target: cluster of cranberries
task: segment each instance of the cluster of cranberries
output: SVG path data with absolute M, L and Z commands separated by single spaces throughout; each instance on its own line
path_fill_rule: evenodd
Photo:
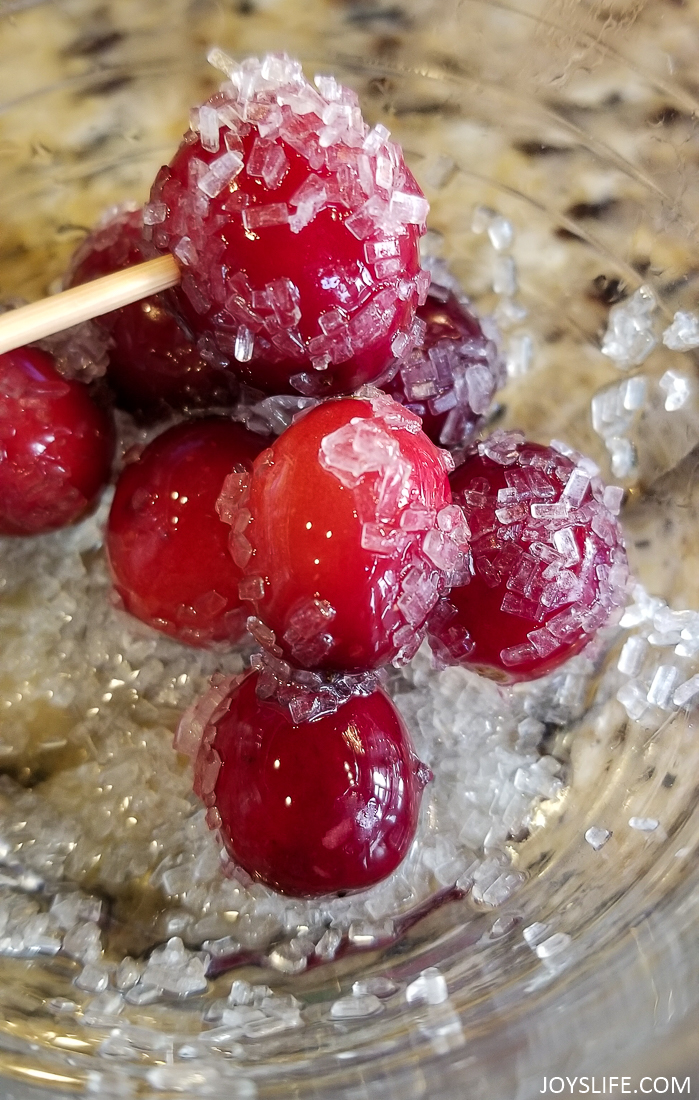
M 313 895 L 364 888 L 391 873 L 414 838 L 420 797 L 430 772 L 417 760 L 398 712 L 378 683 L 381 667 L 407 663 L 427 636 L 439 664 L 460 663 L 507 682 L 543 675 L 581 648 L 623 603 L 627 566 L 618 524 L 619 492 L 603 486 L 592 463 L 568 451 L 528 443 L 514 432 L 471 444 L 504 374 L 496 343 L 443 269 L 422 270 L 417 249 L 428 205 L 386 128 L 365 126 L 354 93 L 323 76 L 310 86 L 297 63 L 282 55 L 236 63 L 214 51 L 227 79 L 218 93 L 192 113 L 191 128 L 169 166 L 160 170 L 144 210 L 114 210 L 78 249 L 66 281 L 74 285 L 169 249 L 182 266 L 181 286 L 171 293 L 126 307 L 100 319 L 109 344 L 108 388 L 114 403 L 142 419 L 191 414 L 153 439 L 119 476 L 105 540 L 116 591 L 128 612 L 180 641 L 197 646 L 230 646 L 249 632 L 261 647 L 244 678 L 216 681 L 182 720 L 175 745 L 195 757 L 195 787 L 237 868 L 285 893 Z M 0 531 L 34 535 L 74 521 L 90 508 L 108 478 L 114 439 L 110 420 L 80 382 L 61 378 L 44 352 L 27 348 L 0 358 Z M 240 390 L 307 396 L 306 408 L 277 439 L 256 435 L 234 419 Z M 459 449 L 460 466 L 440 444 Z

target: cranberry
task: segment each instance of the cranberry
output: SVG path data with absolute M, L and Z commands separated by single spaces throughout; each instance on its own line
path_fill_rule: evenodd
M 417 318 L 424 323 L 424 337 L 420 346 L 414 349 L 390 382 L 381 387 L 421 417 L 423 430 L 436 444 L 451 447 L 462 446 L 470 442 L 482 425 L 496 390 L 505 382 L 505 365 L 498 348 L 493 324 L 481 320 L 461 292 L 437 282 L 434 275 L 426 302 L 417 308 Z
M 430 772 L 415 756 L 407 730 L 389 697 L 380 690 L 369 696 L 351 698 L 333 714 L 295 725 L 282 707 L 256 697 L 257 673 L 249 674 L 226 694 L 206 727 L 196 766 L 195 792 L 210 806 L 208 821 L 219 830 L 230 857 L 252 877 L 281 892 L 303 897 L 365 889 L 389 875 L 403 859 L 415 835 L 421 794 Z
M 437 608 L 430 624 L 430 641 L 441 663 L 460 663 L 505 682 L 537 678 L 555 668 L 586 645 L 596 630 L 618 615 L 624 602 L 628 570 L 621 529 L 616 518 L 622 490 L 603 486 L 594 463 L 570 451 L 569 456 L 555 449 L 524 441 L 520 434 L 499 432 L 478 445 L 450 477 L 454 499 L 463 505 L 472 533 L 472 565 L 469 583 L 454 588 Z
M 230 405 L 236 400 L 239 386 L 231 373 L 205 361 L 194 343 L 184 324 L 167 306 L 164 296 L 158 294 L 101 316 L 100 323 L 111 338 L 107 376 L 119 406 L 140 415 L 150 417 L 165 414 L 168 410 Z M 73 257 L 65 285 L 74 286 L 145 260 L 141 210 L 118 209 L 83 241 Z
M 108 522 L 106 544 L 115 584 L 127 610 L 148 624 L 191 645 L 206 646 L 216 642 L 235 641 L 245 632 L 245 614 L 241 609 L 238 587 L 241 575 L 227 551 L 228 528 L 219 520 L 215 506 L 222 482 L 232 469 L 250 470 L 253 459 L 268 441 L 221 417 L 180 423 L 162 434 L 146 447 L 139 460 L 127 466 L 120 476 Z
M 55 369 L 52 358 L 43 351 L 26 347 L 0 355 L 0 533 L 10 535 L 33 535 L 60 528 L 81 518 L 95 503 L 100 492 L 109 478 L 114 450 L 114 428 L 108 415 L 93 402 L 86 387 L 81 383 L 63 378 Z
M 219 506 L 232 525 L 231 550 L 246 574 L 248 595 L 259 621 L 251 626 L 261 644 L 303 668 L 370 670 L 393 660 L 403 664 L 419 647 L 424 619 L 463 561 L 465 527 L 461 510 L 452 506 L 447 474 L 449 456 L 435 447 L 419 429 L 419 419 L 375 389 L 364 399 L 339 399 L 317 406 L 297 420 L 255 463 L 249 488 L 237 478 L 229 479 Z
M 224 60 L 231 79 L 193 114 L 192 125 L 170 164 L 159 172 L 146 208 L 155 247 L 170 250 L 182 265 L 182 285 L 174 294 L 193 331 L 209 335 L 243 380 L 271 393 L 335 394 L 348 392 L 384 374 L 395 353 L 407 354 L 412 345 L 411 326 L 418 298 L 424 296 L 430 276 L 419 267 L 418 238 L 423 229 L 428 206 L 399 149 L 380 125 L 370 132 L 363 121 L 355 93 L 326 77 L 316 77 L 317 90 L 305 81 L 299 64 L 282 55 L 237 64 Z

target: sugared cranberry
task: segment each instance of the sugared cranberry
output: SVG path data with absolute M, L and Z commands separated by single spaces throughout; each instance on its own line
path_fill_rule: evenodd
M 241 574 L 227 550 L 229 529 L 218 517 L 215 505 L 224 479 L 232 470 L 247 471 L 267 440 L 222 417 L 184 422 L 166 431 L 146 447 L 139 459 L 126 467 L 120 476 L 108 521 L 106 545 L 117 590 L 129 612 L 158 629 L 194 646 L 237 640 L 244 633 L 246 612 L 242 611 L 238 588 Z
M 63 378 L 55 369 L 51 356 L 35 348 L 23 348 L 0 355 L 0 533 L 10 535 L 33 535 L 60 528 L 81 518 L 92 506 L 109 478 L 114 449 L 114 429 L 109 416 L 93 402 L 86 387 L 81 383 Z
M 618 616 L 624 603 L 628 571 L 623 538 L 616 516 L 621 500 L 621 489 L 603 486 L 593 462 L 574 453 L 525 442 L 521 434 L 498 432 L 477 446 L 450 478 L 454 500 L 462 504 L 472 532 L 470 582 L 456 588 L 438 605 L 430 623 L 430 641 L 439 661 L 459 663 L 503 681 L 532 679 L 549 672 L 587 645 L 595 631 Z
M 102 316 L 98 321 L 111 338 L 107 376 L 119 406 L 137 414 L 151 417 L 171 410 L 230 405 L 236 400 L 239 386 L 232 373 L 204 360 L 183 323 L 167 306 L 164 296 L 158 294 Z M 72 259 L 65 285 L 74 286 L 143 261 L 142 212 L 128 209 L 116 209 L 82 242 Z
M 421 417 L 423 430 L 436 444 L 454 448 L 468 444 L 482 425 L 495 393 L 505 380 L 505 365 L 497 344 L 494 323 L 480 319 L 453 279 L 443 269 L 437 269 L 426 302 L 417 309 L 417 318 L 424 323 L 424 337 L 420 345 L 414 349 L 384 390 Z
M 395 355 L 406 355 L 414 343 L 411 327 L 418 299 L 424 297 L 430 274 L 419 271 L 418 238 L 423 229 L 428 206 L 399 149 L 381 125 L 370 131 L 363 121 L 356 94 L 328 77 L 317 77 L 315 88 L 304 79 L 300 64 L 281 54 L 238 64 L 219 54 L 216 61 L 230 76 L 220 91 L 192 114 L 192 126 L 170 164 L 158 173 L 145 214 L 156 249 L 171 251 L 182 266 L 183 278 L 175 296 L 193 332 L 207 334 L 243 380 L 271 393 L 338 394 L 380 377 Z
M 252 877 L 286 894 L 309 896 L 365 889 L 389 875 L 404 858 L 415 834 L 422 790 L 430 772 L 416 757 L 403 722 L 388 696 L 380 690 L 369 696 L 351 698 L 334 713 L 310 722 L 294 724 L 281 706 L 256 697 L 257 673 L 249 674 L 226 695 L 206 727 L 196 765 L 195 790 L 210 808 L 208 822 L 219 830 L 230 857 Z
M 403 663 L 413 655 L 422 640 L 421 629 L 430 609 L 464 563 L 465 529 L 461 509 L 452 506 L 447 473 L 451 460 L 419 430 L 419 419 L 375 389 L 362 399 L 339 399 L 317 406 L 292 425 L 256 460 L 249 485 L 238 477 L 228 479 L 218 508 L 232 525 L 231 551 L 245 572 L 248 597 L 260 622 L 250 625 L 259 642 L 303 668 L 359 670 L 376 668 L 392 660 Z

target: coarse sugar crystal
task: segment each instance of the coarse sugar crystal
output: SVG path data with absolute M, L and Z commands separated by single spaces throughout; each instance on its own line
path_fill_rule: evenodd
M 487 233 L 493 248 L 499 251 L 505 251 L 511 247 L 514 239 L 514 230 L 511 222 L 502 215 L 497 215 L 490 220 L 487 229 Z
M 104 965 L 92 963 L 87 963 L 74 982 L 80 988 L 95 993 L 100 993 L 107 989 L 109 982 L 109 970 Z
M 672 699 L 675 691 L 682 678 L 682 672 L 674 665 L 659 665 L 654 674 L 647 695 L 648 702 L 663 709 L 670 709 L 672 705 Z
M 699 316 L 695 313 L 684 311 L 677 311 L 674 316 L 672 324 L 663 331 L 663 343 L 670 349 L 676 351 L 687 351 L 699 347 Z
M 633 635 L 627 639 L 621 651 L 617 665 L 619 671 L 628 676 L 636 676 L 640 671 L 645 657 L 648 650 L 648 643 L 646 639 L 639 635 Z
M 636 469 L 637 463 L 636 447 L 629 439 L 614 436 L 605 441 L 611 457 L 611 467 L 614 477 L 625 478 L 630 477 Z
M 545 960 L 553 957 L 567 951 L 572 941 L 572 937 L 568 933 L 558 932 L 538 943 L 535 949 L 536 953 L 540 959 Z
M 364 994 L 341 998 L 333 1002 L 330 1011 L 330 1017 L 337 1020 L 354 1019 L 361 1019 L 375 1015 L 381 1011 L 382 1007 L 381 1003 L 377 997 L 371 994 Z
M 654 314 L 657 308 L 656 298 L 651 288 L 645 285 L 639 288 L 627 301 L 619 303 L 610 310 L 608 325 L 601 347 L 602 353 L 611 359 L 621 369 L 627 369 L 642 364 L 658 343 L 654 330 Z
M 609 830 L 601 827 L 592 826 L 586 830 L 584 835 L 586 842 L 596 851 L 601 850 L 611 837 L 613 833 Z
M 123 1012 L 125 1005 L 124 997 L 118 992 L 113 990 L 105 990 L 89 1000 L 83 1008 L 83 1021 L 86 1026 L 93 1027 L 109 1027 L 118 1024 L 118 1017 Z
M 533 924 L 522 929 L 522 934 L 525 941 L 533 950 L 536 945 L 545 939 L 549 930 L 549 926 L 544 922 L 534 922 Z
M 435 1005 L 443 1003 L 448 997 L 448 989 L 446 981 L 440 970 L 436 967 L 431 967 L 422 971 L 418 977 L 406 987 L 405 994 L 406 1001 L 410 1004 L 421 1004 Z
M 493 289 L 495 293 L 510 298 L 517 292 L 518 286 L 516 265 L 513 257 L 506 255 L 497 255 L 494 262 L 493 285 Z
M 653 832 L 658 829 L 659 821 L 655 818 L 634 816 L 629 819 L 628 823 L 631 828 L 637 831 L 644 832 Z
M 690 398 L 692 389 L 690 378 L 684 373 L 674 370 L 667 370 L 659 380 L 659 387 L 666 394 L 664 404 L 666 411 L 675 411 L 686 405 Z
M 372 995 L 382 999 L 390 997 L 397 992 L 398 988 L 397 984 L 387 976 L 381 975 L 358 980 L 353 983 L 352 992 L 354 996 L 359 996 Z
M 677 707 L 686 706 L 693 701 L 699 692 L 699 674 L 695 674 L 677 688 L 673 697 L 673 702 Z
M 621 702 L 630 718 L 637 720 L 641 719 L 645 714 L 648 708 L 647 689 L 642 682 L 635 680 L 630 680 L 618 690 L 616 698 Z

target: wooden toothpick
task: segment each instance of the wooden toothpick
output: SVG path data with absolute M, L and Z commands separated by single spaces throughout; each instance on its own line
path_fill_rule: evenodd
M 23 346 L 177 285 L 181 277 L 180 270 L 174 258 L 169 254 L 94 280 L 87 283 L 0 315 L 0 354 Z

